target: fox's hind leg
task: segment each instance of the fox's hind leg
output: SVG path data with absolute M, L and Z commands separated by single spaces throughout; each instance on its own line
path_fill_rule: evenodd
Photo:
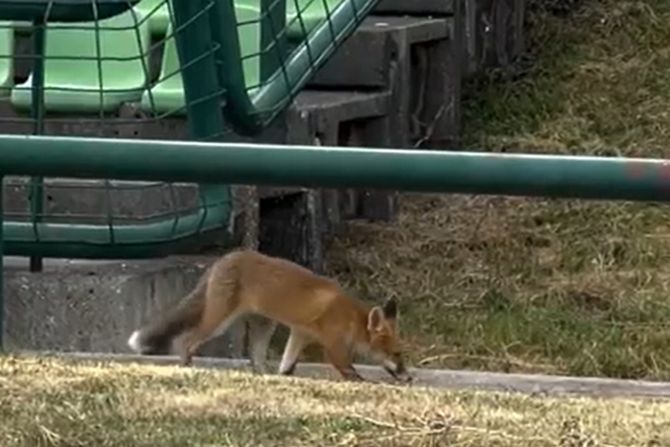
M 205 305 L 199 322 L 190 330 L 183 337 L 180 344 L 180 353 L 182 364 L 186 366 L 191 364 L 193 356 L 201 345 L 208 340 L 224 333 L 244 312 L 238 305 L 238 301 L 233 293 L 235 285 L 234 281 L 227 281 L 223 280 L 213 281 L 210 277 L 205 299 Z
M 221 320 L 217 321 L 204 321 L 190 331 L 186 332 L 179 343 L 179 350 L 182 366 L 188 366 L 192 364 L 192 358 L 200 347 L 207 341 L 224 333 L 237 319 L 241 314 L 237 312 L 232 312 Z
M 248 320 L 249 326 L 250 353 L 252 368 L 254 372 L 261 374 L 267 374 L 267 367 L 266 363 L 268 350 L 271 339 L 278 324 L 274 321 L 259 315 L 250 315 Z

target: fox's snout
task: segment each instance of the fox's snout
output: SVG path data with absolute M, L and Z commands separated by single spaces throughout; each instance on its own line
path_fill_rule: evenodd
M 397 356 L 392 357 L 394 358 L 387 358 L 383 363 L 383 367 L 391 376 L 397 380 L 405 382 L 409 382 L 413 380 L 412 376 L 409 373 L 401 357 Z

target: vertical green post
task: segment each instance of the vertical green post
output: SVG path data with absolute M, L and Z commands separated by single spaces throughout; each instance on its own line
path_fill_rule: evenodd
M 3 182 L 4 184 L 4 177 L 0 176 L 0 353 L 4 351 L 4 333 L 5 327 L 4 322 L 5 314 L 4 309 L 5 305 L 4 298 L 4 266 L 3 262 L 4 256 L 4 237 L 3 233 L 4 221 L 3 199 L 4 193 Z
M 31 112 L 33 120 L 33 135 L 42 135 L 44 132 L 44 61 L 45 30 L 46 24 L 43 19 L 33 21 L 33 73 L 31 89 L 32 89 L 32 103 Z M 43 177 L 31 177 L 30 188 L 30 203 L 31 219 L 34 226 L 42 219 L 43 209 Z M 30 272 L 37 272 L 41 271 L 43 267 L 43 259 L 38 256 L 30 256 Z
M 210 28 L 209 17 L 210 13 L 203 13 L 207 8 L 208 0 L 173 0 L 173 9 L 176 35 L 175 39 L 180 62 L 189 121 L 189 128 L 193 138 L 204 139 L 222 132 L 224 125 L 221 107 L 222 99 L 217 93 L 220 89 L 215 68 L 214 48 Z
M 243 134 L 253 134 L 259 131 L 261 121 L 255 120 L 256 116 L 249 117 L 248 112 L 253 106 L 246 91 L 245 79 L 243 68 L 238 31 L 238 25 L 236 19 L 235 2 L 231 0 L 221 0 L 213 2 L 214 10 L 210 16 L 212 36 L 219 47 L 217 56 L 221 65 L 216 72 L 221 85 L 226 88 L 226 99 L 227 105 L 223 109 L 223 113 L 227 120 Z M 264 21 L 261 25 L 268 22 Z
M 223 98 L 216 67 L 215 48 L 212 32 L 212 15 L 216 9 L 212 0 L 173 0 L 173 9 L 175 28 L 175 40 L 181 67 L 188 118 L 189 131 L 194 140 L 219 140 L 225 129 L 222 111 Z M 229 185 L 199 185 L 199 192 L 203 206 L 208 207 L 215 203 L 232 200 Z
M 285 32 L 286 22 L 286 0 L 261 0 L 261 53 L 260 58 L 261 82 L 264 83 L 279 69 L 285 70 L 284 62 L 289 51 L 288 40 Z

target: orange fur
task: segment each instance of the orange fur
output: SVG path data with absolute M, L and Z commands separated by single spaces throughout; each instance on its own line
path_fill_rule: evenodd
M 249 318 L 252 358 L 255 371 L 265 372 L 264 362 L 270 340 L 278 322 L 291 329 L 279 369 L 280 374 L 292 374 L 301 352 L 308 344 L 316 343 L 321 346 L 327 359 L 345 379 L 362 380 L 352 365 L 355 353 L 371 354 L 395 378 L 409 380 L 400 349 L 396 330 L 397 316 L 395 301 L 389 300 L 382 306 L 371 306 L 346 294 L 334 280 L 319 275 L 290 261 L 249 250 L 238 250 L 223 256 L 208 269 L 194 290 L 177 306 L 154 323 L 133 333 L 128 343 L 134 350 L 146 354 L 157 353 L 169 346 L 175 338 L 180 337 L 179 350 L 184 365 L 188 365 L 199 347 L 207 340 L 222 333 L 239 317 Z

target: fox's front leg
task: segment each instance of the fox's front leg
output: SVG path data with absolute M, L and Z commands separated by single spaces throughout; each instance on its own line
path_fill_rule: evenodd
M 353 366 L 353 360 L 351 355 L 351 351 L 342 345 L 324 347 L 324 353 L 329 362 L 333 365 L 344 379 L 350 381 L 364 381 L 363 377 L 360 376 Z
M 184 336 L 180 341 L 178 345 L 178 353 L 180 360 L 180 365 L 183 367 L 187 367 L 192 366 L 192 360 L 194 353 L 193 345 L 191 339 L 191 334 L 189 333 Z
M 267 358 L 267 354 L 270 342 L 276 327 L 275 321 L 256 315 L 252 315 L 248 320 L 249 337 L 250 343 L 251 363 L 252 369 L 255 373 L 262 374 L 267 374 L 267 369 L 266 362 Z
M 180 360 L 180 365 L 184 367 L 188 367 L 192 366 L 193 357 L 201 343 L 202 339 L 197 332 L 198 331 L 194 329 L 186 332 L 177 339 L 175 343 Z

